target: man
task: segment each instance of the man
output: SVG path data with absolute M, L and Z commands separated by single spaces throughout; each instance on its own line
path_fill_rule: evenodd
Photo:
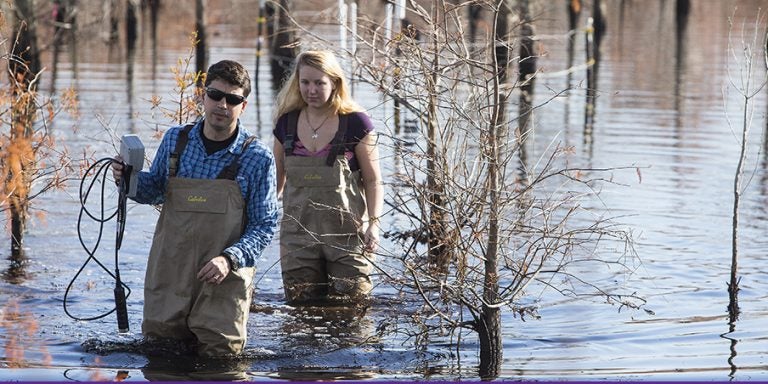
M 250 78 L 244 67 L 237 62 L 225 60 L 212 65 L 207 74 L 203 99 L 205 118 L 195 123 L 171 128 L 165 134 L 149 170 L 138 173 L 138 183 L 135 201 L 139 203 L 163 205 L 156 229 L 146 270 L 142 332 L 146 338 L 167 338 L 196 341 L 200 355 L 211 356 L 241 353 L 246 341 L 246 325 L 250 306 L 254 268 L 257 258 L 273 237 L 278 215 L 274 158 L 270 150 L 247 133 L 238 120 L 245 109 L 250 91 Z M 118 183 L 122 176 L 123 164 L 114 162 L 113 175 Z

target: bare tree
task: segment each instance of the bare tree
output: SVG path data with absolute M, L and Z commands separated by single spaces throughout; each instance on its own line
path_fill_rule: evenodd
M 469 329 L 477 334 L 480 347 L 480 377 L 497 377 L 502 359 L 501 311 L 507 309 L 520 316 L 536 316 L 535 307 L 524 304 L 526 288 L 553 289 L 569 296 L 600 295 L 617 304 L 638 307 L 642 299 L 599 286 L 578 275 L 580 265 L 617 265 L 628 268 L 627 259 L 635 256 L 630 232 L 612 221 L 599 203 L 598 190 L 621 168 L 589 169 L 568 165 L 573 151 L 553 141 L 548 151 L 530 165 L 522 155 L 526 144 L 525 139 L 536 126 L 530 122 L 521 126 L 525 131 L 510 135 L 510 125 L 518 126 L 519 110 L 509 103 L 521 90 L 520 77 L 506 74 L 523 63 L 535 62 L 531 49 L 521 49 L 525 56 L 511 56 L 523 35 L 529 44 L 532 30 L 514 22 L 533 23 L 534 17 L 512 17 L 514 12 L 528 12 L 528 6 L 514 7 L 511 1 L 431 2 L 428 9 L 413 1 L 407 3 L 412 24 L 389 40 L 383 39 L 378 20 L 365 20 L 357 24 L 368 28 L 356 35 L 358 50 L 349 58 L 361 72 L 359 81 L 370 83 L 418 120 L 422 135 L 410 146 L 394 137 L 394 163 L 398 165 L 389 203 L 399 225 L 387 235 L 403 248 L 381 255 L 378 265 L 387 283 L 395 287 L 406 297 L 417 297 L 424 310 L 410 317 L 421 323 L 405 331 L 419 343 L 427 343 L 433 335 L 453 334 L 460 329 Z M 465 29 L 470 5 L 472 14 L 482 13 L 490 30 L 473 37 Z M 549 100 L 522 110 L 527 114 L 546 106 Z M 522 82 L 532 84 L 536 73 L 526 73 Z M 393 52 L 398 52 L 398 60 L 392 60 Z
M 730 281 L 728 285 L 729 299 L 729 313 L 733 319 L 737 318 L 739 313 L 738 298 L 739 284 L 738 269 L 739 211 L 740 199 L 745 187 L 743 183 L 744 169 L 746 164 L 749 139 L 754 113 L 754 99 L 768 82 L 768 51 L 765 46 L 768 42 L 768 33 L 764 26 L 765 17 L 759 13 L 756 17 L 751 39 L 746 35 L 745 26 L 741 28 L 740 44 L 734 44 L 732 35 L 733 25 L 729 28 L 729 64 L 735 64 L 738 74 L 732 72 L 733 67 L 728 65 L 729 79 L 731 88 L 735 89 L 742 102 L 742 125 L 739 133 L 733 132 L 740 144 L 740 153 L 734 178 L 733 195 L 734 195 L 732 215 L 732 259 Z M 757 61 L 762 58 L 763 66 L 759 66 Z M 729 127 L 733 128 L 729 119 Z
M 57 108 L 51 100 L 43 100 L 38 93 L 38 85 L 41 72 L 34 12 L 36 8 L 34 0 L 16 0 L 14 4 L 15 15 L 14 22 L 15 34 L 12 39 L 0 38 L 0 44 L 12 43 L 7 48 L 9 53 L 0 58 L 5 64 L 9 80 L 6 88 L 0 91 L 0 176 L 0 211 L 7 211 L 11 229 L 11 258 L 17 261 L 23 258 L 23 241 L 32 199 L 53 188 L 61 187 L 69 174 L 73 171 L 66 149 L 56 147 L 48 128 L 54 116 L 64 108 L 76 113 L 76 99 L 73 91 L 67 90 L 62 93 L 62 103 Z

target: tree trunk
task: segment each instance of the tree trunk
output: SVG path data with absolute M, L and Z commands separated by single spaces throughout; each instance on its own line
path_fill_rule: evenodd
M 591 154 L 595 108 L 595 104 L 597 91 L 597 84 L 596 86 L 598 60 L 597 53 L 598 48 L 595 41 L 594 20 L 589 17 L 587 31 L 585 37 L 585 45 L 587 64 L 587 69 L 586 73 L 587 83 L 585 109 L 584 118 L 585 116 L 584 131 L 584 143 L 589 153 Z
M 742 189 L 742 180 L 747 154 L 749 123 L 749 97 L 745 95 L 744 99 L 743 118 L 743 125 L 742 129 L 740 154 L 734 179 L 733 191 L 732 232 L 732 259 L 730 275 L 730 281 L 728 285 L 729 299 L 728 311 L 734 319 L 738 318 L 740 311 L 738 303 L 739 282 L 738 269 L 739 210 L 741 193 Z
M 10 190 L 12 191 L 10 198 L 11 234 L 11 258 L 17 260 L 23 257 L 23 240 L 29 208 L 28 194 L 30 185 L 28 170 L 34 160 L 30 158 L 33 132 L 32 128 L 35 111 L 35 97 L 36 84 L 32 81 L 40 69 L 40 61 L 36 38 L 35 20 L 34 13 L 35 7 L 34 0 L 15 0 L 15 6 L 17 11 L 14 28 L 17 40 L 13 47 L 13 54 L 16 60 L 9 60 L 9 72 L 14 75 L 11 84 L 15 101 L 12 107 L 12 127 L 10 131 L 11 149 L 12 153 L 8 160 Z
M 534 75 L 536 71 L 537 61 L 537 54 L 535 50 L 534 38 L 535 32 L 530 12 L 529 0 L 520 0 L 518 6 L 518 10 L 522 24 L 521 29 L 519 73 L 518 80 L 520 85 L 519 114 L 518 124 L 516 135 L 521 160 L 521 164 L 525 164 L 527 157 L 525 139 L 530 128 L 530 120 L 532 122 L 534 89 Z M 524 167 L 521 167 L 520 173 L 524 175 Z
M 484 306 L 482 315 L 478 324 L 477 330 L 480 346 L 480 352 L 479 375 L 482 380 L 492 380 L 497 378 L 500 373 L 503 357 L 503 351 L 501 330 L 500 311 L 498 308 L 491 308 Z
M 196 27 L 198 43 L 196 45 L 196 71 L 199 73 L 207 73 L 207 45 L 205 25 L 205 0 L 196 0 L 195 4 L 196 22 Z M 197 85 L 202 86 L 202 83 Z
M 54 26 L 54 31 L 52 45 L 51 73 L 50 94 L 54 95 L 56 91 L 55 87 L 58 74 L 58 66 L 60 49 L 63 41 L 63 35 L 68 28 L 65 28 L 66 15 L 69 11 L 65 3 L 60 0 L 53 0 L 53 15 L 52 15 Z
M 566 0 L 568 3 L 569 28 L 569 31 L 573 31 L 576 29 L 581 10 L 582 5 L 581 4 L 581 0 Z
M 469 33 L 470 35 L 469 40 L 471 43 L 475 43 L 477 39 L 478 30 L 478 26 L 482 21 L 482 12 L 483 8 L 482 5 L 476 4 L 470 4 L 468 7 L 469 29 Z
M 78 62 L 77 27 L 77 15 L 79 8 L 76 0 L 67 0 L 69 12 L 68 17 L 68 22 L 70 26 L 68 36 L 68 44 L 70 44 L 70 59 L 75 85 L 78 81 L 79 77 Z
M 507 78 L 506 74 L 508 51 L 506 41 L 508 8 L 502 7 L 494 23 L 496 53 L 495 64 L 498 69 L 493 91 L 496 100 L 487 142 L 485 144 L 488 167 L 487 181 L 489 221 L 488 236 L 488 244 L 484 262 L 484 275 L 482 312 L 478 316 L 477 332 L 480 344 L 480 358 L 479 375 L 484 380 L 490 380 L 498 377 L 503 356 L 500 315 L 500 309 L 495 306 L 499 301 L 498 262 L 500 243 L 500 216 L 503 206 L 499 194 L 505 169 L 502 157 L 506 153 L 502 149 L 508 135 L 506 116 L 506 94 L 503 90 Z
M 443 182 L 437 172 L 441 169 L 440 151 L 437 146 L 438 140 L 438 103 L 436 89 L 439 80 L 438 75 L 440 66 L 439 49 L 439 31 L 436 27 L 440 23 L 434 22 L 435 28 L 432 32 L 433 56 L 433 69 L 429 87 L 430 89 L 427 116 L 427 182 L 429 213 L 429 241 L 428 260 L 435 273 L 446 274 L 452 258 L 452 249 L 451 242 L 448 232 L 445 214 L 445 194 Z M 441 12 L 439 7 L 436 3 L 433 7 L 433 20 L 437 21 Z
M 606 29 L 606 24 L 605 19 L 603 15 L 602 8 L 602 0 L 594 0 L 593 5 L 593 13 L 595 36 L 595 44 L 598 48 L 601 44 L 602 38 L 604 36 Z M 599 56 L 599 52 L 594 53 Z
M 104 17 L 104 35 L 108 44 L 112 45 L 118 42 L 119 34 L 119 20 L 117 0 L 107 0 L 103 3 Z
M 293 61 L 296 56 L 295 50 L 292 46 L 294 39 L 294 33 L 290 26 L 290 20 L 287 13 L 291 8 L 291 0 L 279 0 L 280 7 L 276 7 L 270 2 L 267 3 L 267 16 L 273 20 L 268 25 L 268 35 L 272 37 L 270 47 L 271 53 L 270 65 L 274 89 L 279 89 L 287 76 Z
M 496 75 L 501 83 L 506 83 L 508 76 L 508 65 L 510 53 L 508 31 L 508 22 L 510 11 L 509 5 L 510 1 L 506 1 L 500 7 L 495 19 L 494 33 L 495 43 L 495 58 L 497 71 Z
M 134 71 L 135 61 L 136 43 L 138 36 L 137 23 L 138 25 L 137 8 L 136 4 L 133 0 L 128 0 L 126 10 L 126 79 L 127 83 L 126 92 L 128 108 L 128 116 L 129 132 L 136 133 L 134 121 L 134 102 L 133 98 L 134 92 Z

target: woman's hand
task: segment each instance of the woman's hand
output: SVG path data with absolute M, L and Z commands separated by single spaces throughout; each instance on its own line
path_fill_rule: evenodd
M 380 240 L 379 234 L 380 230 L 380 224 L 378 218 L 369 218 L 369 224 L 364 236 L 364 250 L 371 253 L 375 252 L 378 248 Z

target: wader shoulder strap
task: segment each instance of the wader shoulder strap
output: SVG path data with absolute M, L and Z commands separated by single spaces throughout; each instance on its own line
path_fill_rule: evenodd
M 283 144 L 284 148 L 285 156 L 293 156 L 294 143 L 297 131 L 298 117 L 300 111 L 296 110 L 297 111 L 292 111 L 287 114 L 287 123 L 285 137 Z
M 335 162 L 336 158 L 340 155 L 344 154 L 346 144 L 345 143 L 345 138 L 348 125 L 349 114 L 344 114 L 339 116 L 339 128 L 337 132 L 332 141 L 332 147 L 326 159 L 326 165 L 330 166 L 332 167 Z
M 196 123 L 187 123 L 184 127 L 179 134 L 176 145 L 173 151 L 170 156 L 169 161 L 169 177 L 175 177 L 177 173 L 178 169 L 178 163 L 181 156 L 188 142 L 189 133 Z
M 229 165 L 222 169 L 222 170 L 217 177 L 217 179 L 222 179 L 235 180 L 239 169 L 240 162 L 240 158 L 247 148 L 256 138 L 255 136 L 249 136 L 244 141 L 240 155 L 237 155 Z

